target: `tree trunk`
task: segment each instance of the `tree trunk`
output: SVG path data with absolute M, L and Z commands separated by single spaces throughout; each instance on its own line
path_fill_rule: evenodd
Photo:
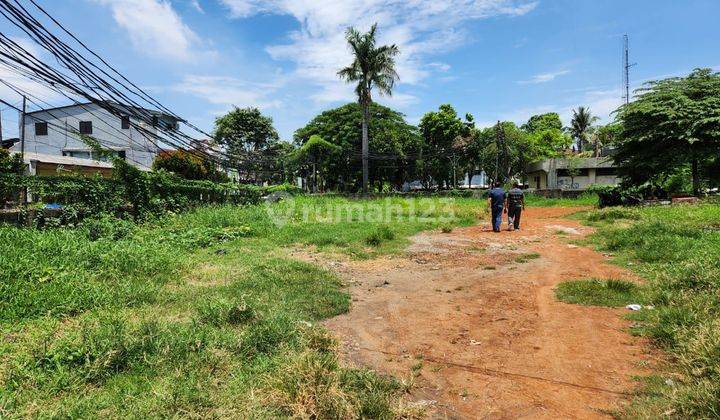
M 318 192 L 317 188 L 317 177 L 316 164 L 314 161 L 312 165 L 313 177 L 313 193 L 317 193 Z
M 700 187 L 698 166 L 698 162 L 697 158 L 693 155 L 692 162 L 692 181 L 693 195 L 695 196 L 699 196 L 700 191 Z
M 369 115 L 369 104 L 362 104 L 363 109 L 362 130 L 362 149 L 363 183 L 362 182 L 363 195 L 368 195 L 368 179 L 369 167 L 368 163 L 369 151 L 368 125 Z
M 595 157 L 598 158 L 600 157 L 600 144 L 598 139 L 596 139 L 595 142 Z

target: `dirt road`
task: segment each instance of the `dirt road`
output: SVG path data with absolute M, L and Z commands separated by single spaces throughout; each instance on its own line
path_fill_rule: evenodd
M 565 217 L 573 209 L 551 208 L 531 208 L 526 212 L 522 231 L 495 233 L 486 225 L 457 229 L 451 233 L 434 232 L 417 234 L 404 257 L 360 262 L 335 262 L 330 265 L 349 282 L 353 300 L 351 312 L 328 321 L 326 325 L 341 337 L 344 355 L 349 363 L 368 367 L 414 380 L 413 399 L 427 405 L 432 418 L 606 418 L 608 411 L 625 401 L 634 384 L 631 376 L 643 373 L 640 362 L 645 359 L 643 342 L 627 333 L 628 323 L 619 316 L 625 310 L 571 305 L 556 301 L 553 288 L 562 280 L 590 278 L 632 278 L 631 274 L 607 263 L 602 255 L 588 248 L 569 244 L 569 239 L 581 237 L 590 230 Z

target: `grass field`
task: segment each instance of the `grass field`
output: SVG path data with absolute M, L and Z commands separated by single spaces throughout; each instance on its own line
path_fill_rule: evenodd
M 314 265 L 287 258 L 285 248 L 301 246 L 363 258 L 401 251 L 410 235 L 422 230 L 473 224 L 485 213 L 485 201 L 470 199 L 392 199 L 353 201 L 342 198 L 297 197 L 274 205 L 248 207 L 207 207 L 140 226 L 111 219 L 94 220 L 74 229 L 31 230 L 0 226 L 0 417 L 84 418 L 213 417 L 274 418 L 282 417 L 365 418 L 414 417 L 416 410 L 402 402 L 409 382 L 339 366 L 334 340 L 315 322 L 347 311 L 351 302 L 340 280 L 333 274 Z
M 584 193 L 576 198 L 563 198 L 559 199 L 555 198 L 548 198 L 530 193 L 526 195 L 526 205 L 536 207 L 569 207 L 584 206 L 593 207 L 598 205 L 598 196 L 594 193 Z
M 561 297 L 570 297 L 579 303 L 609 304 L 613 306 L 626 302 L 629 294 L 640 303 L 653 305 L 655 309 L 636 312 L 629 316 L 636 322 L 635 332 L 649 337 L 670 356 L 658 375 L 646 379 L 647 386 L 621 416 L 631 418 L 720 418 L 720 292 L 720 204 L 704 204 L 692 206 L 683 205 L 641 208 L 637 209 L 613 208 L 588 212 L 581 216 L 588 223 L 599 228 L 590 240 L 598 247 L 613 254 L 615 262 L 634 270 L 649 282 L 639 289 L 623 287 L 613 289 L 583 284 L 579 289 L 577 284 L 562 285 L 557 292 Z

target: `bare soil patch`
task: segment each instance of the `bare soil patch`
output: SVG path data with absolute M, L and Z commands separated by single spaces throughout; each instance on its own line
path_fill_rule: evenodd
M 329 260 L 307 254 L 297 256 L 312 259 L 338 272 L 348 283 L 354 301 L 351 311 L 324 323 L 342 339 L 344 359 L 349 363 L 415 380 L 413 399 L 429 406 L 433 418 L 603 418 L 625 401 L 635 385 L 632 376 L 647 373 L 641 366 L 649 359 L 644 341 L 628 334 L 629 322 L 621 318 L 622 309 L 568 305 L 555 300 L 553 288 L 562 281 L 585 278 L 635 279 L 632 274 L 608 263 L 603 255 L 585 247 L 568 244 L 568 240 L 580 238 L 591 230 L 565 217 L 578 209 L 565 208 L 530 208 L 524 213 L 521 231 L 495 233 L 486 225 L 457 229 L 450 233 L 427 232 L 416 235 L 404 256 L 366 261 Z

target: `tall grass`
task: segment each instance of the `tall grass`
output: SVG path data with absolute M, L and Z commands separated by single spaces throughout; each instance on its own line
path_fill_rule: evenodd
M 601 226 L 593 238 L 601 248 L 614 253 L 618 262 L 635 270 L 649 281 L 644 294 L 648 302 L 654 304 L 657 309 L 636 315 L 640 332 L 653 340 L 671 356 L 667 372 L 671 380 L 650 381 L 647 389 L 628 410 L 627 415 L 648 418 L 659 417 L 692 418 L 720 418 L 720 323 L 720 209 L 716 203 L 693 206 L 651 207 L 625 212 L 589 213 L 588 219 Z M 612 222 L 618 218 L 636 220 L 631 226 L 619 227 Z
M 338 277 L 318 266 L 286 258 L 282 247 L 306 245 L 363 258 L 402 249 L 409 234 L 447 224 L 452 226 L 472 224 L 484 213 L 484 202 L 470 199 L 391 199 L 354 201 L 342 198 L 303 197 L 267 206 L 211 206 L 137 226 L 111 219 L 87 220 L 81 228 L 36 230 L 0 226 L 0 417 L 70 418 L 223 417 L 283 418 L 308 416 L 386 418 L 415 416 L 416 412 L 400 401 L 406 387 L 396 380 L 365 371 L 343 368 L 337 361 L 335 342 L 315 322 L 348 311 L 350 299 Z

